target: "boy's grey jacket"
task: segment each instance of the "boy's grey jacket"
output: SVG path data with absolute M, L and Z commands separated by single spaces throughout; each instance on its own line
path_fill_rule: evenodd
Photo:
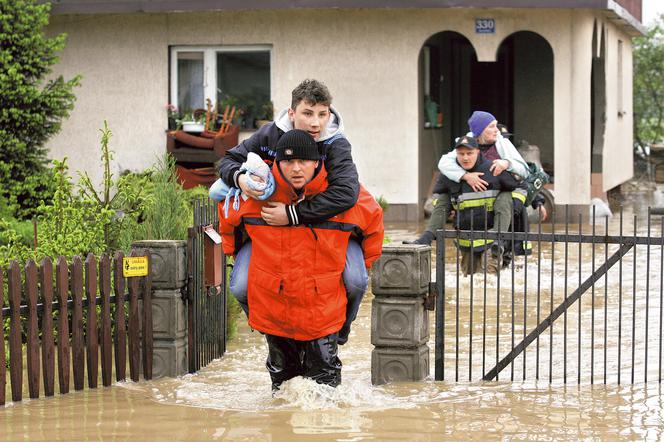
M 343 121 L 339 113 L 331 105 L 330 109 L 332 115 L 317 144 L 328 173 L 328 189 L 312 198 L 305 200 L 287 209 L 289 224 L 294 225 L 320 222 L 349 209 L 356 203 L 359 193 L 359 184 L 357 170 L 352 158 L 350 144 L 343 134 Z M 241 164 L 245 161 L 249 152 L 253 152 L 265 159 L 273 160 L 276 156 L 276 146 L 279 139 L 285 132 L 294 128 L 285 109 L 279 113 L 275 121 L 262 127 L 249 138 L 227 152 L 219 162 L 218 171 L 221 178 L 230 185 L 238 186 L 237 179 Z
M 507 171 L 518 175 L 523 179 L 527 178 L 529 174 L 529 167 L 509 139 L 505 138 L 499 134 L 495 145 L 498 153 L 502 159 L 506 159 L 510 162 L 510 166 Z M 456 161 L 456 153 L 454 149 L 441 157 L 439 162 L 438 167 L 442 174 L 446 176 L 453 181 L 458 183 L 466 172 Z M 472 136 L 472 132 L 467 135 Z

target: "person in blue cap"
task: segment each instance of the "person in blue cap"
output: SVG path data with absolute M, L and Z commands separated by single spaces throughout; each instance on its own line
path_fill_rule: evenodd
M 493 176 L 497 176 L 506 170 L 522 179 L 527 178 L 530 169 L 509 139 L 502 136 L 498 126 L 497 120 L 491 113 L 483 111 L 474 111 L 468 121 L 470 131 L 467 135 L 476 138 L 483 158 L 492 162 L 490 170 Z M 477 192 L 486 191 L 488 183 L 483 177 L 484 172 L 470 172 L 465 170 L 457 163 L 455 149 L 441 157 L 438 167 L 442 175 L 434 189 L 435 194 L 442 178 L 446 177 L 456 183 L 464 182 Z M 405 241 L 405 243 L 430 245 L 435 236 L 434 232 L 443 226 L 451 209 L 450 196 L 442 192 L 435 201 L 432 216 L 423 234 L 415 240 Z M 494 210 L 496 215 L 493 230 L 505 232 L 509 229 L 513 210 L 513 204 L 511 192 L 502 192 L 496 199 Z M 542 214 L 542 219 L 547 218 L 543 205 L 540 210 Z

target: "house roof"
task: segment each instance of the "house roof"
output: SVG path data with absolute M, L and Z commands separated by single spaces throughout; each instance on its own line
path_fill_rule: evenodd
M 604 10 L 609 18 L 626 28 L 630 34 L 637 35 L 646 33 L 641 21 L 642 0 L 114 0 L 52 0 L 52 14 L 139 13 L 183 12 L 237 10 L 270 9 L 339 8 L 448 8 L 452 7 L 495 8 L 551 8 L 560 9 L 579 8 Z

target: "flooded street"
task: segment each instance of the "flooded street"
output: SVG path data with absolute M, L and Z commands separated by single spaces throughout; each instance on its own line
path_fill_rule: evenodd
M 482 331 L 496 338 L 496 323 L 482 323 L 482 313 L 495 320 L 496 291 L 495 280 L 485 283 L 492 302 L 481 303 L 484 284 L 481 277 L 473 277 L 473 292 L 477 300 L 474 309 L 473 360 L 468 362 L 468 352 L 461 351 L 458 361 L 459 382 L 454 382 L 456 357 L 454 341 L 456 306 L 470 296 L 470 277 L 457 280 L 451 266 L 446 276 L 446 382 L 433 382 L 434 340 L 434 315 L 431 311 L 430 378 L 421 383 L 404 383 L 375 387 L 371 385 L 371 294 L 366 296 L 347 345 L 339 348 L 343 365 L 341 387 L 334 389 L 301 379 L 290 380 L 274 398 L 271 393 L 269 376 L 264 366 L 267 348 L 261 335 L 241 325 L 237 338 L 229 343 L 226 355 L 193 375 L 147 382 L 117 384 L 112 387 L 8 405 L 0 411 L 0 440 L 65 440 L 138 438 L 148 440 L 329 441 L 391 440 L 430 441 L 446 436 L 454 440 L 498 440 L 515 439 L 538 440 L 659 440 L 664 438 L 664 396 L 656 374 L 651 368 L 648 384 L 620 385 L 610 375 L 606 386 L 602 382 L 605 310 L 609 319 L 607 327 L 608 368 L 615 371 L 618 326 L 613 319 L 623 314 L 622 363 L 630 361 L 633 292 L 639 301 L 636 312 L 639 328 L 647 316 L 653 337 L 659 332 L 660 290 L 660 247 L 651 247 L 649 284 L 653 298 L 648 307 L 641 307 L 645 285 L 646 254 L 639 249 L 635 262 L 629 252 L 624 259 L 622 279 L 624 299 L 620 305 L 614 292 L 620 276 L 614 271 L 608 273 L 606 304 L 604 300 L 604 278 L 597 282 L 594 309 L 588 296 L 582 297 L 581 321 L 586 327 L 593 309 L 596 315 L 594 346 L 585 328 L 581 345 L 585 355 L 595 346 L 594 385 L 589 383 L 590 359 L 586 356 L 578 368 L 576 338 L 579 310 L 573 305 L 569 313 L 569 372 L 575 375 L 565 386 L 561 381 L 562 326 L 556 321 L 552 343 L 548 331 L 542 337 L 540 356 L 541 381 L 511 381 L 508 367 L 497 382 L 477 382 L 482 372 Z M 521 257 L 514 269 L 516 288 L 528 280 L 528 312 L 523 312 L 523 292 L 515 289 L 516 333 L 521 335 L 524 316 L 529 330 L 536 325 L 536 305 L 533 300 L 537 277 L 537 261 L 530 256 L 526 264 Z M 539 264 L 543 287 L 555 286 L 555 306 L 562 300 L 564 250 L 556 245 L 553 270 L 549 261 Z M 509 352 L 511 335 L 510 311 L 501 307 L 511 302 L 511 271 L 501 274 L 500 353 Z M 580 254 L 576 245 L 570 245 L 568 279 L 572 290 L 578 286 L 579 274 L 584 278 L 591 273 L 591 246 L 584 245 Z M 631 235 L 634 210 L 645 220 L 644 208 L 662 193 L 659 189 L 643 195 L 637 193 L 624 214 L 626 232 Z M 396 242 L 415 235 L 413 227 L 389 226 L 387 234 Z M 462 337 L 468 333 L 469 308 L 459 310 Z M 535 346 L 527 350 L 527 373 L 535 372 Z M 549 292 L 542 291 L 541 311 L 549 312 Z M 551 364 L 556 375 L 551 385 L 548 381 L 549 352 L 555 357 Z M 515 379 L 521 379 L 523 362 L 520 356 L 515 363 Z M 634 338 L 638 354 L 644 352 L 643 340 L 638 332 Z M 658 216 L 651 236 L 661 235 Z M 583 381 L 576 385 L 576 368 L 582 369 Z M 600 246 L 596 250 L 598 266 L 605 253 Z M 456 258 L 450 246 L 446 262 L 453 263 Z M 542 245 L 542 253 L 550 258 L 551 245 Z M 610 220 L 610 231 L 617 229 L 617 216 Z M 624 382 L 629 382 L 629 366 L 624 365 Z M 657 361 L 657 345 L 653 345 L 650 357 Z M 636 228 L 645 232 L 644 220 Z M 470 364 L 473 381 L 467 381 Z M 644 369 L 640 366 L 637 371 L 642 378 Z M 487 359 L 494 360 L 494 353 L 488 353 Z
M 214 362 L 197 374 L 136 384 L 126 383 L 114 387 L 9 405 L 0 411 L 2 440 L 65 440 L 141 438 L 147 440 L 204 440 L 279 441 L 438 440 L 441 434 L 456 439 L 498 440 L 512 438 L 533 440 L 624 439 L 661 439 L 664 413 L 663 395 L 658 384 L 629 386 L 550 386 L 546 383 L 438 383 L 431 381 L 374 387 L 370 383 L 369 302 L 363 304 L 360 319 L 348 345 L 342 348 L 343 384 L 336 391 L 301 379 L 291 380 L 277 397 L 271 397 L 269 378 L 264 368 L 266 349 L 261 336 L 244 328 L 223 359 Z

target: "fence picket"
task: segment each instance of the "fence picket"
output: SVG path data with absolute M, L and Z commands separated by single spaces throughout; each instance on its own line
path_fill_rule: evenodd
M 97 388 L 98 380 L 98 366 L 99 362 L 98 358 L 99 352 L 98 343 L 97 316 L 96 305 L 97 283 L 97 265 L 95 256 L 91 253 L 87 255 L 85 262 L 85 284 L 86 298 L 88 302 L 86 328 L 86 346 L 88 385 L 91 388 Z
M 100 260 L 99 269 L 99 283 L 101 295 L 101 349 L 102 371 L 102 382 L 104 386 L 110 386 L 112 381 L 111 327 L 110 308 L 110 293 L 111 289 L 110 280 L 111 275 L 110 262 L 109 258 L 107 254 L 103 254 Z
M 68 283 L 69 279 L 67 262 L 65 258 L 61 256 L 57 259 L 56 268 L 56 283 L 57 295 L 60 308 L 59 312 L 58 321 L 58 374 L 60 393 L 65 394 L 69 392 L 70 376 L 70 357 L 68 309 L 67 301 L 68 297 Z
M 129 282 L 129 292 L 130 296 L 129 307 L 129 356 L 130 376 L 133 382 L 137 382 L 139 378 L 140 348 L 139 327 L 138 294 L 140 280 L 136 277 L 130 277 Z M 138 256 L 137 250 L 133 250 L 130 256 L 133 257 Z
M 53 327 L 53 268 L 51 258 L 44 258 L 41 263 L 40 268 L 40 274 L 41 298 L 43 302 L 42 331 L 42 356 L 43 376 L 44 392 L 45 396 L 54 396 L 54 374 L 55 354 Z
M 19 265 L 15 260 L 10 263 L 8 278 L 9 302 L 11 311 L 10 316 L 10 335 L 9 339 L 10 353 L 10 373 L 12 396 L 13 402 L 22 401 L 23 367 L 21 334 L 22 330 L 20 316 L 21 292 L 21 278 Z
M 25 291 L 27 299 L 28 312 L 27 331 L 27 357 L 28 379 L 29 395 L 31 399 L 38 398 L 40 390 L 39 387 L 40 369 L 39 360 L 39 346 L 37 304 L 38 278 L 37 271 L 37 267 L 34 261 L 30 258 L 25 267 Z
M 84 330 L 82 304 L 83 286 L 83 264 L 80 256 L 75 256 L 72 263 L 71 278 L 71 288 L 73 300 L 72 329 L 72 358 L 74 382 L 74 390 L 82 390 L 84 387 L 84 369 L 85 359 L 83 331 Z
M 3 344 L 0 349 L 0 353 L 2 356 L 0 359 L 0 406 L 4 406 L 5 402 L 6 376 L 6 362 L 4 330 L 4 322 L 2 314 L 0 314 L 0 340 Z M 0 268 L 0 313 L 4 306 L 4 287 L 3 272 Z
M 115 304 L 116 308 L 115 315 L 115 335 L 114 340 L 116 380 L 121 381 L 126 380 L 126 330 L 124 302 L 125 280 L 122 267 L 124 255 L 122 252 L 116 252 L 113 261 L 114 275 L 114 282 Z
M 145 249 L 144 253 L 148 260 L 148 276 L 141 278 L 142 284 L 143 314 L 143 329 L 142 333 L 143 343 L 142 353 L 143 357 L 143 375 L 146 380 L 152 379 L 153 353 L 153 328 L 151 290 L 151 282 L 150 269 L 151 257 L 149 251 Z

